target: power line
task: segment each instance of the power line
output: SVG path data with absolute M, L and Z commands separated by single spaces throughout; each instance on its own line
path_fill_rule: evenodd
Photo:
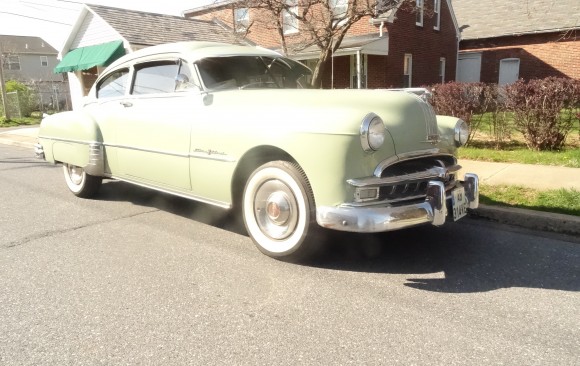
M 32 7 L 31 5 L 35 5 L 41 7 L 55 9 L 59 9 L 73 11 L 78 11 L 78 9 L 70 8 L 72 7 L 67 7 L 52 5 L 39 3 L 31 1 L 25 1 L 21 0 L 18 2 L 25 5 L 23 6 L 31 7 L 35 9 L 40 9 L 36 7 Z
M 5 14 L 22 17 L 30 19 L 42 21 L 51 23 L 64 25 L 68 26 L 72 26 L 72 24 L 59 22 L 57 21 L 39 18 L 26 15 L 9 12 L 4 11 L 0 11 L 0 13 Z

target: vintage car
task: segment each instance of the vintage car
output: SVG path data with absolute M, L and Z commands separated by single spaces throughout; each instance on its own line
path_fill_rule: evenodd
M 94 197 L 104 179 L 116 179 L 232 210 L 242 216 L 249 236 L 263 253 L 275 258 L 295 261 L 313 255 L 320 246 L 319 232 L 321 228 L 360 233 L 373 233 L 407 228 L 422 224 L 443 225 L 447 218 L 457 220 L 466 215 L 467 208 L 478 208 L 478 176 L 467 173 L 460 177 L 455 151 L 467 140 L 468 127 L 462 120 L 449 116 L 437 116 L 429 103 L 414 93 L 379 90 L 317 90 L 305 88 L 311 71 L 302 64 L 266 49 L 205 42 L 184 42 L 146 48 L 124 56 L 105 69 L 92 87 L 82 109 L 49 116 L 42 121 L 36 148 L 38 156 L 52 163 L 62 164 L 67 187 L 78 197 Z

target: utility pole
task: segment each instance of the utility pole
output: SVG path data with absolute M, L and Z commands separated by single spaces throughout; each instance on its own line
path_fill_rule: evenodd
M 2 43 L 0 41 L 0 87 L 2 98 L 4 113 L 5 116 L 7 120 L 10 120 L 10 115 L 8 109 L 7 97 L 4 79 L 3 68 L 4 68 Z

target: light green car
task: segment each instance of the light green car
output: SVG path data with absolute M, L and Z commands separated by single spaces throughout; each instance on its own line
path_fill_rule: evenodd
M 385 232 L 424 224 L 443 225 L 448 217 L 456 220 L 466 215 L 467 208 L 478 208 L 478 177 L 474 174 L 464 174 L 464 181 L 459 181 L 456 149 L 467 141 L 468 131 L 466 124 L 458 118 L 436 115 L 428 102 L 415 94 L 403 91 L 367 90 L 315 90 L 304 88 L 311 71 L 303 65 L 267 49 L 203 42 L 185 42 L 149 47 L 122 57 L 103 72 L 89 93 L 82 110 L 61 113 L 45 118 L 40 127 L 37 155 L 53 163 L 62 163 L 65 181 L 72 192 L 81 198 L 96 195 L 104 178 L 120 180 L 240 212 L 250 236 L 261 251 L 271 257 L 295 261 L 311 256 L 321 247 L 320 228 L 363 233 Z

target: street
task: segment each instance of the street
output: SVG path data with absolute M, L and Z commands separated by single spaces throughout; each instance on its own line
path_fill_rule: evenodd
M 0 365 L 405 365 L 580 365 L 580 238 L 524 230 L 470 218 L 438 228 L 428 227 L 377 235 L 329 234 L 329 249 L 322 259 L 301 265 L 276 261 L 260 253 L 242 228 L 220 209 L 115 181 L 106 181 L 96 200 L 77 199 L 66 187 L 61 168 L 36 159 L 31 150 L 0 144 Z

